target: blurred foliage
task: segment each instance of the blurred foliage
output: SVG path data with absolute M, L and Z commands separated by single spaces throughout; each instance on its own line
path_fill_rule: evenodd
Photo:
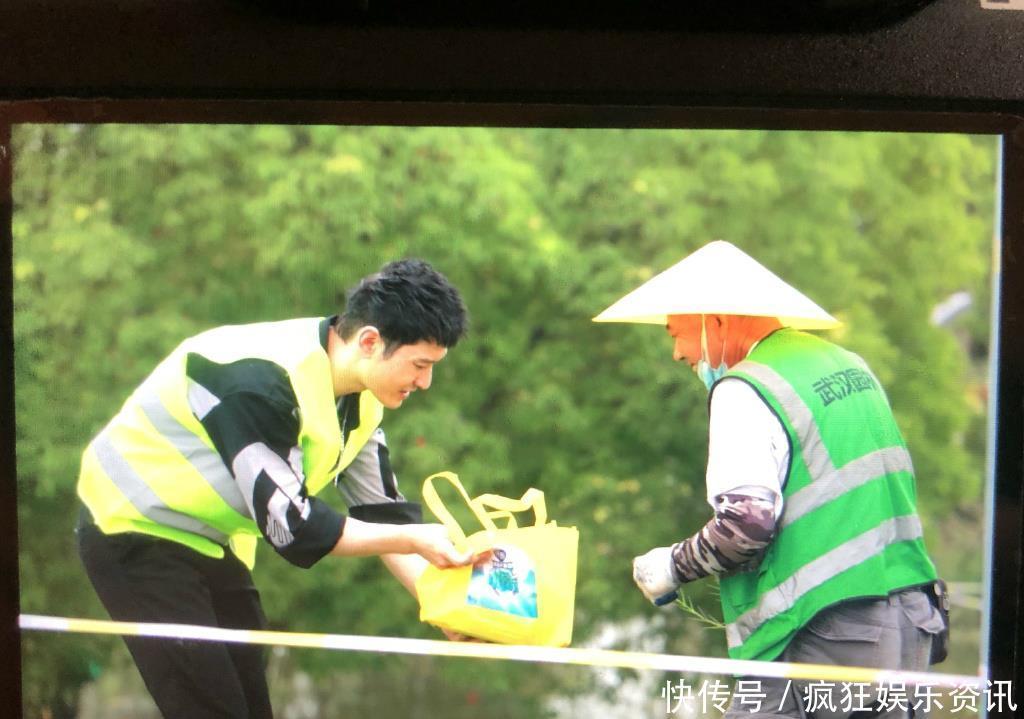
M 458 472 L 472 493 L 496 492 L 515 497 L 532 485 L 547 491 L 550 516 L 581 530 L 575 644 L 609 626 L 652 613 L 629 579 L 631 557 L 694 532 L 708 517 L 702 478 L 706 454 L 706 392 L 684 367 L 671 363 L 669 339 L 656 326 L 592 325 L 590 318 L 626 292 L 711 239 L 729 239 L 845 321 L 830 337 L 866 357 L 886 387 L 917 464 L 921 508 L 931 537 L 945 517 L 980 506 L 985 432 L 985 363 L 994 193 L 995 139 L 947 135 L 725 131 L 396 128 L 370 127 L 30 125 L 15 127 L 14 293 L 18 491 L 23 612 L 105 617 L 78 563 L 73 544 L 77 463 L 83 447 L 157 361 L 185 336 L 221 324 L 334 313 L 349 286 L 390 259 L 416 255 L 435 263 L 462 291 L 472 314 L 472 332 L 436 370 L 433 388 L 384 420 L 405 494 L 418 499 L 421 478 L 445 468 Z M 255 575 L 275 629 L 439 637 L 416 620 L 416 605 L 374 560 L 325 561 L 303 573 L 263 550 Z M 30 712 L 73 710 L 78 685 L 103 671 L 121 644 L 80 640 L 46 642 L 25 636 L 25 700 Z M 492 662 L 416 664 L 416 687 L 443 683 L 454 693 L 528 697 L 514 716 L 540 716 L 542 697 L 573 692 L 578 676 Z M 369 690 L 366 659 L 343 653 L 303 652 L 290 660 L 313 677 L 345 676 Z M 724 641 L 677 614 L 661 616 L 666 650 L 723 655 Z M 959 289 L 973 293 L 973 306 L 947 328 L 929 323 L 931 308 Z M 981 537 L 960 552 L 972 558 L 956 579 L 978 579 Z M 383 676 L 399 681 L 410 669 L 386 662 Z M 697 585 L 689 596 L 714 606 L 710 590 Z M 384 698 L 372 711 L 399 716 Z

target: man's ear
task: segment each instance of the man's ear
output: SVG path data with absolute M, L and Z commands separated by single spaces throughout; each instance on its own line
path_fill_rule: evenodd
M 378 347 L 383 345 L 383 339 L 378 329 L 372 325 L 367 325 L 358 330 L 356 336 L 357 344 L 362 353 L 367 356 L 374 354 Z

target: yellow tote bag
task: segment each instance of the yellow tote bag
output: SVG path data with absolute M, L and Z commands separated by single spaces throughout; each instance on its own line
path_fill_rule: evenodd
M 456 474 L 441 472 L 425 479 L 423 487 L 424 501 L 440 522 L 446 526 L 458 551 L 482 552 L 493 548 L 491 555 L 474 565 L 444 570 L 429 566 L 416 582 L 421 621 L 478 638 L 500 643 L 563 646 L 570 644 L 572 634 L 578 543 L 578 530 L 574 527 L 560 527 L 554 522 L 548 522 L 543 492 L 531 488 L 518 500 L 487 493 L 471 500 Z M 442 502 L 433 484 L 436 479 L 446 480 L 457 489 L 483 527 L 468 537 Z M 518 527 L 514 514 L 533 510 L 535 522 L 532 526 Z M 498 528 L 494 519 L 505 519 L 505 527 Z

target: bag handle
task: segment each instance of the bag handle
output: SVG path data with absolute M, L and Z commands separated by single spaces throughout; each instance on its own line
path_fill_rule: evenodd
M 422 491 L 423 498 L 429 509 L 448 530 L 451 537 L 458 542 L 466 541 L 465 533 L 441 499 L 433 483 L 438 478 L 445 480 L 455 487 L 478 520 L 485 529 L 493 531 L 497 529 L 489 514 L 473 502 L 455 473 L 444 471 L 430 476 L 424 480 Z
M 471 499 L 457 476 L 453 472 L 443 471 L 430 476 L 424 480 L 422 491 L 423 498 L 429 509 L 448 530 L 451 536 L 459 541 L 464 541 L 466 537 L 465 533 L 441 499 L 434 485 L 434 480 L 439 478 L 448 481 L 457 490 L 481 525 L 490 532 L 498 529 L 493 520 L 500 519 L 507 519 L 506 529 L 518 528 L 514 513 L 519 512 L 534 511 L 534 526 L 543 526 L 547 521 L 546 505 L 543 491 L 531 487 L 517 500 L 494 494 L 484 494 Z
M 517 500 L 494 494 L 483 494 L 470 501 L 490 518 L 508 518 L 508 528 L 514 528 L 518 527 L 513 513 L 533 511 L 535 519 L 533 526 L 543 526 L 547 521 L 546 505 L 543 491 L 531 487 Z M 497 511 L 487 511 L 488 508 Z

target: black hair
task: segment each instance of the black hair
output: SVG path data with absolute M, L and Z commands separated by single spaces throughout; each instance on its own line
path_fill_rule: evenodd
M 400 346 L 428 340 L 447 348 L 454 347 L 468 328 L 468 313 L 458 290 L 426 261 L 410 258 L 391 262 L 383 266 L 379 272 L 364 278 L 347 295 L 346 307 L 336 320 L 335 326 L 342 339 L 348 340 L 361 326 L 372 325 L 378 329 L 385 343 L 385 355 L 389 355 Z

